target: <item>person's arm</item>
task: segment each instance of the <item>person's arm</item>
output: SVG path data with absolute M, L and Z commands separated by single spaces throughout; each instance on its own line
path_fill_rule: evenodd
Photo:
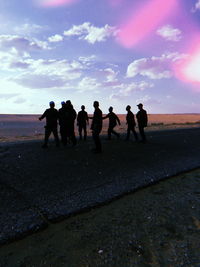
M 38 118 L 40 121 L 44 118 L 46 117 L 46 113 L 48 112 L 45 111 L 42 116 Z
M 102 115 L 102 118 L 103 120 L 109 118 L 109 114 L 107 114 L 104 118 Z

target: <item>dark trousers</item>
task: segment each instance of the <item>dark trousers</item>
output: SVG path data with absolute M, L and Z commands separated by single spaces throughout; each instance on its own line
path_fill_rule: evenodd
M 95 147 L 96 151 L 101 152 L 102 150 L 101 142 L 100 138 L 99 134 L 100 136 L 100 131 L 94 130 L 92 131 L 92 135 L 95 145 Z
M 135 126 L 133 125 L 128 125 L 127 132 L 126 140 L 129 140 L 131 130 L 133 132 L 136 142 L 138 139 L 138 138 L 137 134 L 135 130 Z
M 79 135 L 81 140 L 82 138 L 82 130 L 84 133 L 84 140 L 86 140 L 87 135 L 87 131 L 86 126 L 84 123 L 83 125 L 79 125 L 79 129 L 78 127 L 79 131 Z
M 48 143 L 49 138 L 51 134 L 52 133 L 53 133 L 55 141 L 57 146 L 59 145 L 59 140 L 57 128 L 53 128 L 45 127 L 45 137 L 44 144 L 47 145 Z
M 108 139 L 111 139 L 111 134 L 113 134 L 117 136 L 118 138 L 119 136 L 119 135 L 115 130 L 114 132 L 114 127 L 116 126 L 109 126 L 108 131 Z
M 146 137 L 144 131 L 144 127 L 140 125 L 139 126 L 139 131 L 143 142 L 144 141 L 145 142 L 146 141 Z
M 60 130 L 61 140 L 63 144 L 63 145 L 67 145 L 67 136 L 66 131 L 67 133 L 66 128 L 66 126 L 62 125 L 60 125 Z
M 66 136 L 69 141 L 71 141 L 74 146 L 78 143 L 77 142 L 74 129 L 74 123 L 67 125 L 66 128 Z

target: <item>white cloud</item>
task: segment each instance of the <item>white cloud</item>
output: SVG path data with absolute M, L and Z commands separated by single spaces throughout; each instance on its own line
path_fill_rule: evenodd
M 30 52 L 35 51 L 46 50 L 50 49 L 47 42 L 42 41 L 34 39 L 30 39 L 25 37 L 21 37 L 17 35 L 0 35 L 0 51 L 3 51 L 8 52 L 15 55 L 26 57 L 28 56 Z
M 58 42 L 63 41 L 63 36 L 56 34 L 48 38 L 48 41 L 51 42 Z
M 81 39 L 85 40 L 89 43 L 93 44 L 97 42 L 102 42 L 108 40 L 106 39 L 112 36 L 115 36 L 117 32 L 116 28 L 108 25 L 107 24 L 103 27 L 96 27 L 91 24 L 92 23 L 86 22 L 80 25 L 75 25 L 70 29 L 66 31 L 64 31 L 64 35 L 67 36 L 78 36 L 80 40 Z
M 174 28 L 170 25 L 166 25 L 157 30 L 157 34 L 162 37 L 166 40 L 168 41 L 172 41 L 176 42 L 180 40 L 182 38 L 181 33 L 182 33 L 180 29 Z
M 43 30 L 47 29 L 47 26 L 42 26 L 37 24 L 31 23 L 23 23 L 25 24 L 14 26 L 16 27 L 13 27 L 14 32 L 20 35 L 30 35 L 34 33 L 38 33 L 42 31 Z
M 140 75 L 145 76 L 151 79 L 157 79 L 170 78 L 174 75 L 173 74 L 171 70 L 171 63 L 176 61 L 186 56 L 184 54 L 180 54 L 175 52 L 175 53 L 164 54 L 160 57 L 142 58 L 134 61 L 130 64 L 128 65 L 127 72 L 127 77 L 135 77 L 136 75 Z
M 110 99 L 114 99 L 119 100 L 121 99 L 130 97 L 133 93 L 139 91 L 143 91 L 150 88 L 154 87 L 154 85 L 153 83 L 149 83 L 145 81 L 142 81 L 138 82 L 133 82 L 128 84 L 122 83 L 115 87 L 116 90 L 119 90 L 118 93 L 114 93 L 110 95 Z
M 30 88 L 40 89 L 45 88 L 58 88 L 65 87 L 69 81 L 80 78 L 85 67 L 81 62 L 73 60 L 74 61 L 60 60 L 53 60 L 55 59 L 47 60 L 40 59 L 38 60 L 28 59 L 24 60 L 24 64 L 27 64 L 28 70 L 21 74 L 16 77 L 12 78 L 12 80 L 23 86 Z
M 86 91 L 91 91 L 89 90 L 95 91 L 100 85 L 95 78 L 88 77 L 84 77 L 78 84 L 78 90 L 83 92 Z
M 158 99 L 152 98 L 151 96 L 147 95 L 144 96 L 140 98 L 135 101 L 136 104 L 141 103 L 145 104 L 146 105 L 152 106 L 153 105 L 157 105 L 161 104 L 161 101 Z
M 4 99 L 7 100 L 15 97 L 19 95 L 15 93 L 0 93 L 0 99 Z
M 198 0 L 195 4 L 195 5 L 194 9 L 193 7 L 191 11 L 193 12 L 197 12 L 195 11 L 200 10 L 200 0 Z
M 36 74 L 26 73 L 28 74 L 24 74 L 12 80 L 25 87 L 27 87 L 33 89 L 54 88 L 61 87 L 65 86 L 66 82 L 66 81 L 62 79 L 62 77 L 54 75 L 55 76 L 48 75 Z

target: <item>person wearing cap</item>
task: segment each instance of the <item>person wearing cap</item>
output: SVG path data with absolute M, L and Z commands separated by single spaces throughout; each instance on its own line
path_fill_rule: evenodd
M 136 141 L 138 141 L 138 136 L 135 130 L 136 123 L 135 120 L 134 115 L 131 110 L 131 106 L 129 104 L 126 108 L 127 113 L 126 117 L 126 121 L 128 128 L 127 126 L 127 131 L 126 140 L 128 141 L 130 136 L 130 132 L 132 131 L 134 135 Z
M 66 106 L 65 101 L 62 101 L 61 104 L 62 107 L 60 108 L 58 112 L 59 112 L 59 121 L 60 129 L 61 141 L 64 146 L 68 145 L 67 144 L 67 139 L 66 130 L 67 124 L 66 126 L 67 122 L 66 124 L 67 119 L 66 112 Z
M 143 109 L 143 105 L 144 104 L 140 103 L 137 105 L 139 110 L 136 115 L 137 120 L 138 124 L 139 131 L 141 136 L 141 142 L 145 143 L 146 142 L 146 138 L 144 130 L 145 127 L 147 127 L 148 119 L 147 113 L 146 110 Z
M 113 111 L 113 107 L 109 107 L 109 113 L 104 117 L 102 118 L 104 119 L 108 118 L 109 119 L 108 134 L 108 140 L 111 140 L 111 134 L 113 134 L 117 136 L 118 139 L 120 136 L 120 134 L 115 131 L 114 130 L 114 126 L 115 128 L 117 124 L 120 125 L 120 121 L 118 117 Z
M 42 147 L 45 148 L 47 148 L 48 144 L 48 140 L 52 132 L 55 138 L 56 146 L 59 146 L 59 140 L 57 128 L 57 124 L 59 116 L 58 113 L 57 109 L 55 109 L 55 104 L 52 100 L 49 104 L 50 106 L 50 108 L 45 110 L 45 111 L 41 117 L 39 117 L 40 122 L 43 118 L 46 118 L 45 133 L 44 143 Z
M 99 103 L 98 101 L 94 101 L 93 106 L 94 108 L 94 112 L 93 117 L 89 117 L 89 119 L 92 119 L 91 130 L 92 130 L 92 134 L 95 145 L 94 153 L 100 153 L 102 152 L 102 148 L 101 143 L 100 136 L 99 136 L 102 129 L 102 112 L 99 108 Z
M 89 120 L 88 118 L 88 114 L 85 110 L 85 106 L 83 104 L 81 107 L 81 111 L 78 112 L 77 120 L 77 124 L 79 133 L 80 140 L 82 140 L 82 130 L 84 133 L 84 140 L 86 140 L 87 136 L 87 125 Z

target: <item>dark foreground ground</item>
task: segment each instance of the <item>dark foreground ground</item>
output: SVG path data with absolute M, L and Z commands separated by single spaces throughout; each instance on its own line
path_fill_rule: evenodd
M 103 140 L 103 145 L 104 153 L 96 155 L 92 154 L 90 150 L 94 144 L 90 138 L 87 142 L 79 143 L 78 147 L 56 148 L 52 142 L 48 150 L 42 150 L 39 142 L 24 142 L 13 144 L 12 143 L 2 144 L 0 148 L 0 197 L 1 201 L 0 210 L 0 243 L 1 245 L 23 237 L 29 234 L 45 228 L 50 229 L 52 223 L 62 220 L 67 217 L 74 215 L 112 200 L 118 197 L 153 184 L 167 177 L 196 168 L 200 166 L 200 144 L 199 139 L 200 133 L 200 129 L 187 129 L 183 130 L 179 130 L 156 132 L 148 132 L 148 144 L 139 144 L 132 141 L 125 142 L 124 139 L 108 141 Z M 152 204 L 148 205 L 146 201 L 147 211 L 158 212 L 153 208 L 154 198 Z M 105 228 L 104 240 L 109 233 Z M 139 227 L 140 223 L 137 218 L 135 226 Z M 96 266 L 107 266 L 104 263 L 100 264 Z M 104 228 L 99 231 L 104 235 Z M 120 225 L 120 221 L 116 221 L 116 225 Z M 146 217 L 144 207 L 142 211 Z M 89 242 L 90 236 L 85 240 Z M 172 198 L 176 202 L 178 198 Z M 57 266 L 54 264 L 45 266 Z M 78 266 L 76 265 L 66 265 L 69 266 Z M 196 185 L 195 189 L 199 189 Z
M 3 267 L 59 267 L 63 266 L 70 267 L 108 267 L 155 266 L 170 267 L 191 266 L 200 267 L 200 168 L 198 170 L 170 178 L 157 184 L 128 195 L 116 200 L 109 204 L 96 208 L 84 213 L 69 218 L 60 223 L 53 224 L 48 221 L 48 228 L 41 232 L 29 236 L 23 239 L 1 247 L 0 252 L 0 266 Z

